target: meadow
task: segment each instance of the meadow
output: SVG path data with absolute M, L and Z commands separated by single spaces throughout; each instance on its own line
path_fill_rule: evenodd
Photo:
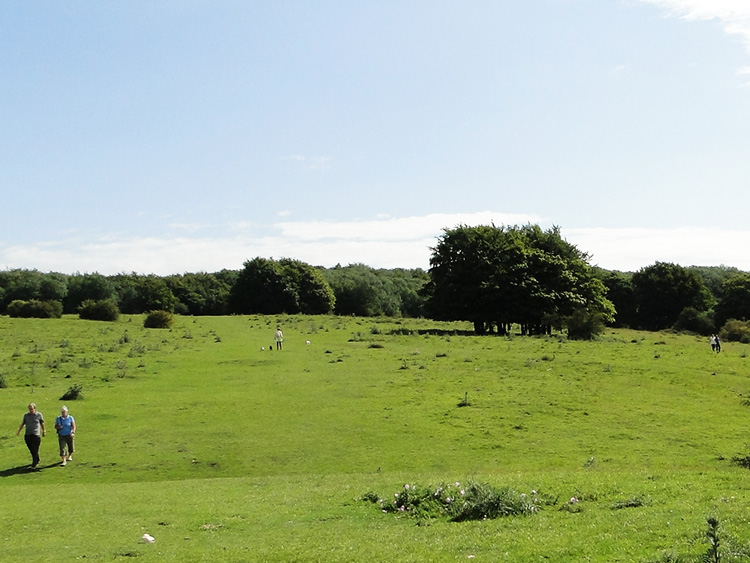
M 288 316 L 178 317 L 170 330 L 143 329 L 143 316 L 125 316 L 109 324 L 66 316 L 61 319 L 0 319 L 0 488 L 2 496 L 1 557 L 3 561 L 244 561 L 251 562 L 452 561 L 657 562 L 694 560 L 711 549 L 706 533 L 708 517 L 718 520 L 722 549 L 750 543 L 750 471 L 737 462 L 749 454 L 750 360 L 748 345 L 726 342 L 721 354 L 713 354 L 704 337 L 610 329 L 596 341 L 570 341 L 561 335 L 538 337 L 472 336 L 469 324 L 413 319 Z M 379 498 L 386 507 L 406 487 L 483 483 L 546 499 L 536 514 L 461 522 L 387 510 L 363 498 Z M 28 451 L 16 430 L 30 401 L 36 403 L 51 431 L 43 440 L 41 470 L 31 471 Z M 52 422 L 64 403 L 78 422 L 75 461 L 60 468 Z M 277 324 L 285 331 L 284 350 L 270 350 Z M 61 402 L 61 395 L 79 385 L 84 398 Z M 144 532 L 156 538 L 152 545 L 140 542 Z

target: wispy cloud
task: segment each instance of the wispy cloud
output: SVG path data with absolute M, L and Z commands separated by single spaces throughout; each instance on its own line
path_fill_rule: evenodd
M 283 157 L 283 160 L 299 163 L 305 170 L 314 171 L 328 171 L 331 167 L 331 161 L 330 157 L 324 156 L 316 156 L 312 157 L 297 154 Z
M 507 214 L 485 211 L 465 214 L 434 214 L 410 217 L 381 217 L 356 221 L 286 221 L 268 225 L 251 224 L 245 229 L 227 228 L 222 236 L 210 237 L 127 237 L 115 234 L 82 237 L 72 236 L 30 244 L 0 245 L 0 268 L 35 268 L 41 271 L 118 273 L 123 272 L 155 273 L 159 275 L 241 268 L 244 261 L 257 256 L 280 258 L 290 257 L 315 265 L 331 267 L 337 264 L 363 263 L 376 268 L 417 267 L 428 268 L 431 251 L 443 229 L 465 224 L 519 225 L 531 222 L 547 227 L 551 226 L 545 219 L 529 214 Z M 684 227 L 675 229 L 603 228 L 562 229 L 563 237 L 592 256 L 592 263 L 608 269 L 633 271 L 658 261 L 674 262 L 685 266 L 692 265 L 714 266 L 723 264 L 750 271 L 750 257 L 745 250 L 750 244 L 750 231 Z
M 683 18 L 691 20 L 718 20 L 726 33 L 740 35 L 750 51 L 750 3 L 746 0 L 641 0 L 641 1 L 660 6 Z
M 736 71 L 736 75 L 742 78 L 747 79 L 750 75 L 750 66 L 744 66 Z M 746 87 L 750 86 L 750 80 L 746 80 L 743 85 Z
M 610 69 L 609 74 L 611 75 L 615 75 L 620 74 L 624 72 L 630 68 L 629 65 L 620 64 Z
M 685 266 L 695 265 L 708 266 L 727 265 L 750 271 L 750 259 L 744 249 L 750 244 L 750 230 L 745 231 L 708 228 L 683 227 L 670 229 L 612 228 L 589 228 L 564 230 L 563 235 L 567 240 L 592 255 L 592 263 L 608 269 L 632 271 L 659 261 L 676 263 Z
M 440 213 L 400 218 L 392 217 L 380 217 L 370 220 L 337 222 L 331 221 L 283 222 L 276 224 L 281 230 L 282 236 L 303 241 L 321 241 L 335 239 L 362 241 L 386 241 L 393 242 L 414 240 L 433 239 L 445 228 L 452 228 L 460 224 L 475 225 L 484 224 L 511 225 L 540 222 L 542 218 L 529 214 L 512 214 L 483 211 L 483 212 L 460 214 L 446 214 Z
M 197 232 L 206 227 L 206 224 L 194 223 L 170 223 L 168 226 L 172 229 L 177 231 L 181 231 L 191 233 Z

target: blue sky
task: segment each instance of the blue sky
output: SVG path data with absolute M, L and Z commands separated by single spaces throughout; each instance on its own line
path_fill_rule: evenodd
M 376 267 L 429 267 L 430 249 L 443 228 L 464 224 L 559 224 L 565 238 L 593 256 L 591 262 L 609 269 L 636 270 L 660 260 L 687 265 L 728 265 L 750 270 L 750 226 L 747 220 L 750 176 L 750 4 L 744 0 L 369 0 L 267 1 L 173 0 L 102 2 L 9 0 L 0 4 L 0 194 L 0 268 L 34 268 L 44 271 L 175 273 L 237 269 L 254 256 L 289 257 L 324 266 L 360 262 Z

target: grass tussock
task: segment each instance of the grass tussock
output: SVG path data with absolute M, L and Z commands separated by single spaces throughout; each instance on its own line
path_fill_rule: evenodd
M 385 513 L 404 513 L 410 516 L 425 518 L 444 518 L 453 522 L 460 522 L 472 520 L 485 520 L 513 516 L 525 516 L 534 514 L 540 510 L 544 503 L 541 496 L 535 490 L 528 495 L 509 488 L 497 488 L 487 483 L 469 482 L 464 488 L 459 481 L 435 486 L 405 485 L 391 496 L 383 498 L 374 493 L 369 492 L 362 496 L 362 500 L 375 504 Z

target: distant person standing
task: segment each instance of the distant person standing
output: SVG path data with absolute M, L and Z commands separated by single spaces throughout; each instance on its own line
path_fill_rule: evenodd
M 276 350 L 282 350 L 283 336 L 283 334 L 279 326 L 277 329 L 275 335 Z
M 61 461 L 61 466 L 65 466 L 67 462 L 73 460 L 72 455 L 74 452 L 74 438 L 76 427 L 75 419 L 70 415 L 66 406 L 61 407 L 61 415 L 56 417 L 55 422 L 55 428 L 58 434 L 59 450 Z
M 44 423 L 44 419 L 42 413 L 37 411 L 35 403 L 28 404 L 28 412 L 24 414 L 22 422 L 17 431 L 18 436 L 25 425 L 25 442 L 32 457 L 32 461 L 31 468 L 36 468 L 40 460 L 39 451 L 42 437 L 46 436 L 46 431 Z
M 718 336 L 719 335 L 715 335 L 715 349 L 716 353 L 719 353 L 721 350 L 721 342 Z
M 710 343 L 712 351 L 716 352 L 716 349 L 718 338 L 715 334 L 712 334 L 710 338 Z

